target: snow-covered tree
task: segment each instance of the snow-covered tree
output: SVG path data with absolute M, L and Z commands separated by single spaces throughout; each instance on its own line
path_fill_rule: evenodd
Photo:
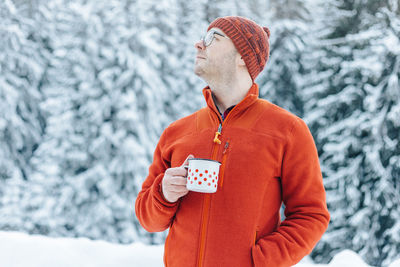
M 155 120 L 157 113 L 156 105 L 162 92 L 163 85 L 152 67 L 152 59 L 157 58 L 151 54 L 156 47 L 148 46 L 148 36 L 152 30 L 145 31 L 125 9 L 131 7 L 118 1 L 97 2 L 93 1 L 52 1 L 41 7 L 40 18 L 49 37 L 49 49 L 52 53 L 50 65 L 46 72 L 47 83 L 43 89 L 44 95 L 43 108 L 48 116 L 48 124 L 44 140 L 35 154 L 36 177 L 42 181 L 53 177 L 57 181 L 47 189 L 54 194 L 48 197 L 57 199 L 56 207 L 47 210 L 52 218 L 58 218 L 53 234 L 85 236 L 92 238 L 102 238 L 116 242 L 131 242 L 137 237 L 133 219 L 134 215 L 133 206 L 135 196 L 139 190 L 138 179 L 144 176 L 151 157 L 150 149 L 154 146 L 157 124 L 164 118 L 162 114 Z M 152 88 L 159 88 L 159 94 L 152 94 Z
M 302 61 L 308 57 L 306 51 L 306 41 L 310 36 L 310 28 L 313 23 L 313 18 L 311 10 L 314 4 L 314 1 L 298 1 L 280 0 L 278 1 L 270 1 L 266 7 L 260 6 L 259 9 L 263 8 L 268 12 L 260 17 L 261 24 L 269 28 L 271 32 L 270 41 L 270 57 L 264 71 L 259 76 L 256 81 L 260 86 L 260 96 L 294 113 L 299 116 L 303 116 L 303 101 L 300 94 L 303 87 L 304 80 L 303 75 L 304 73 Z
M 0 153 L 0 180 L 11 178 L 28 180 L 31 172 L 30 161 L 41 140 L 41 136 L 45 123 L 39 107 L 39 103 L 41 99 L 40 90 L 42 79 L 44 62 L 38 50 L 38 45 L 31 40 L 31 34 L 34 30 L 31 21 L 20 17 L 17 10 L 11 1 L 7 0 L 0 3 L 0 15 L 2 19 L 0 21 L 0 144 L 1 148 Z
M 323 4 L 320 28 L 315 33 L 317 37 L 310 42 L 310 59 L 305 66 L 309 72 L 304 96 L 306 118 L 316 138 L 327 192 L 328 207 L 331 212 L 331 225 L 313 255 L 320 254 L 319 260 L 328 259 L 327 255 L 348 248 L 358 251 L 369 264 L 377 265 L 386 264 L 400 253 L 400 223 L 400 192 L 399 188 L 400 170 L 400 88 L 399 84 L 400 70 L 400 10 L 397 1 L 346 1 L 338 0 Z

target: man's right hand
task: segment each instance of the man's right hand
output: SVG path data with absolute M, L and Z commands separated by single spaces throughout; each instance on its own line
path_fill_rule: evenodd
M 184 196 L 190 191 L 186 189 L 187 177 L 187 169 L 183 166 L 188 166 L 188 159 L 195 157 L 193 155 L 189 155 L 184 162 L 181 167 L 170 168 L 165 171 L 164 176 L 162 182 L 162 192 L 164 197 L 167 201 L 172 203 L 176 202 L 179 198 Z

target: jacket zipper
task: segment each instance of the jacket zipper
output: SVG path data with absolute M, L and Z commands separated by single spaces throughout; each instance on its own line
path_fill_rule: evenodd
M 208 223 L 209 212 L 210 206 L 211 194 L 204 194 L 203 205 L 201 226 L 200 241 L 198 261 L 198 265 L 196 266 L 203 266 L 203 262 L 205 246 L 205 241 Z M 220 124 L 218 132 L 217 131 L 216 136 L 214 139 L 214 144 L 212 154 L 212 159 L 215 160 L 217 159 L 218 145 L 220 144 L 220 140 L 216 141 L 217 137 L 217 133 L 221 134 L 220 129 L 221 131 L 221 124 Z
M 211 194 L 204 194 L 203 203 L 202 216 L 200 237 L 200 241 L 197 267 L 202 267 L 203 266 L 205 247 L 206 236 L 209 216 L 210 204 L 211 198 Z M 212 152 L 212 160 L 217 160 L 217 156 L 218 148 L 221 143 L 220 137 L 222 136 L 222 129 L 224 124 L 230 116 L 236 107 L 236 105 L 229 113 L 223 122 L 221 116 L 217 114 L 219 122 L 218 130 L 215 134 L 214 141 L 213 139 L 214 144 Z

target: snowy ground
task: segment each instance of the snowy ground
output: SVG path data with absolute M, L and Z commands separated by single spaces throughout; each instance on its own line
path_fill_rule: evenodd
M 43 236 L 29 235 L 16 232 L 0 232 L 0 266 L 5 267 L 68 267 L 72 266 L 91 267 L 163 267 L 162 259 L 163 251 L 163 246 L 147 246 L 139 243 L 135 243 L 130 245 L 118 245 L 109 243 L 102 241 L 94 241 L 84 238 L 51 238 Z M 328 265 L 323 265 L 313 264 L 306 260 L 295 267 L 313 267 L 317 266 L 322 267 L 326 266 L 333 267 L 368 267 L 355 252 L 346 250 L 336 255 Z M 389 266 L 392 267 L 400 267 L 400 259 Z

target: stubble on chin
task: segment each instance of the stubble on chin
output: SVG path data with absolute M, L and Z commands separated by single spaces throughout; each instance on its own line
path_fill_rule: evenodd
M 201 66 L 200 66 L 196 63 L 195 62 L 194 68 L 194 72 L 197 76 L 202 77 L 202 76 L 204 73 L 204 71 Z

